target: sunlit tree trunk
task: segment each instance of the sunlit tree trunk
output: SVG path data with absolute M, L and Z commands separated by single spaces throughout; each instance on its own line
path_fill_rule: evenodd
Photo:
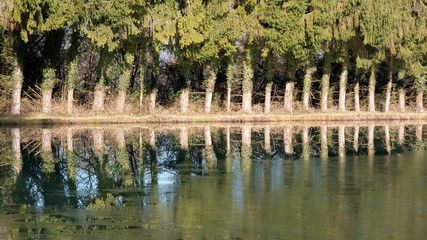
M 320 155 L 321 153 L 321 158 L 326 159 L 328 156 L 328 147 L 327 130 L 327 126 L 322 126 L 320 130 L 321 140 L 321 150 Z
M 188 111 L 189 99 L 190 92 L 189 88 L 186 88 L 182 90 L 181 95 L 180 103 L 181 107 L 181 111 L 182 113 L 186 113 Z
M 116 103 L 116 111 L 119 113 L 123 113 L 125 105 L 126 95 L 126 91 L 120 90 L 118 93 L 118 95 Z
M 157 89 L 156 89 L 152 90 L 152 91 L 150 95 L 150 113 L 154 114 L 156 110 L 156 103 L 157 93 Z
M 124 111 L 126 99 L 126 93 L 128 88 L 130 84 L 131 78 L 132 66 L 134 62 L 134 57 L 132 53 L 127 53 L 124 55 L 124 59 L 122 65 L 124 69 L 124 71 L 120 77 L 119 80 L 118 95 L 116 103 L 116 111 L 119 113 L 123 113 Z
M 271 103 L 271 96 L 272 86 L 272 82 L 268 82 L 270 83 L 267 83 L 265 93 L 265 106 L 264 113 L 266 114 L 270 113 Z
M 13 161 L 13 166 L 15 174 L 16 177 L 20 173 L 22 168 L 22 163 L 21 144 L 21 133 L 19 128 L 13 128 L 9 131 L 11 132 L 12 141 Z
M 246 58 L 243 63 L 243 74 L 242 89 L 243 93 L 242 104 L 242 111 L 246 113 L 251 113 L 252 95 L 253 82 L 253 77 L 254 73 L 252 63 L 252 59 L 250 51 L 248 51 L 246 55 Z
M 292 142 L 293 134 L 293 128 L 292 126 L 288 126 L 284 128 L 284 145 L 285 153 L 288 154 L 292 154 L 293 152 Z
M 360 112 L 360 95 L 359 97 L 360 88 L 359 79 L 357 79 L 356 82 L 354 90 L 355 93 L 354 94 L 355 110 L 355 112 Z
M 265 151 L 267 154 L 271 154 L 271 148 L 270 131 L 270 127 L 265 127 L 264 130 L 264 137 Z
M 188 131 L 187 127 L 181 127 L 180 132 L 180 144 L 183 149 L 188 149 Z
M 206 86 L 205 108 L 205 112 L 208 113 L 212 112 L 211 111 L 212 102 L 213 94 L 214 89 L 216 80 L 216 69 L 213 62 L 211 64 L 207 66 L 207 79 L 205 80 Z
M 386 89 L 386 97 L 384 109 L 384 112 L 389 112 L 390 110 L 391 93 L 392 91 L 392 73 L 393 75 L 392 68 L 392 57 L 390 57 L 389 67 L 388 80 L 387 86 Z
M 284 105 L 285 111 L 289 113 L 293 113 L 293 94 L 294 86 L 295 82 L 293 80 L 286 82 L 286 86 L 284 100 Z
M 52 68 L 47 68 L 43 73 L 42 94 L 42 112 L 46 114 L 50 114 L 52 111 L 52 90 L 54 86 L 55 82 L 55 70 Z
M 12 99 L 11 114 L 14 115 L 20 115 L 21 113 L 21 97 L 23 78 L 23 72 L 21 62 L 20 64 L 18 60 L 15 60 L 14 67 L 15 68 L 12 77 L 13 77 L 13 81 L 14 87 L 13 85 Z
M 92 108 L 94 112 L 99 112 L 104 111 L 104 107 L 105 95 L 104 81 L 102 77 L 101 78 L 95 88 L 95 90 L 93 104 Z
M 231 83 L 227 83 L 227 112 L 231 112 Z
M 345 127 L 346 126 L 342 125 L 338 127 L 338 135 L 339 147 L 338 152 L 340 157 L 344 157 L 345 155 Z
M 387 153 L 390 155 L 391 153 L 391 149 L 390 136 L 390 132 L 389 125 L 385 125 L 384 129 L 385 133 L 385 140 Z
M 331 69 L 330 58 L 328 53 L 325 53 L 324 58 L 324 67 L 323 65 L 324 72 L 322 78 L 321 100 L 321 110 L 323 111 L 327 111 L 328 107 L 328 98 L 330 77 Z
M 417 92 L 416 101 L 416 106 L 417 112 L 424 112 L 423 99 L 423 95 L 424 89 L 426 86 L 426 80 L 424 76 L 420 77 L 419 76 L 416 80 L 416 85 L 415 87 Z
M 375 68 L 375 64 L 373 63 L 371 67 L 369 82 L 369 96 L 368 111 L 371 112 L 375 112 L 375 87 L 376 83 Z
M 346 91 L 348 72 L 348 68 L 346 60 L 343 64 L 342 71 L 340 76 L 339 89 L 339 110 L 342 111 L 346 111 Z
M 68 74 L 67 79 L 67 111 L 70 116 L 73 112 L 74 91 L 75 85 L 75 84 L 78 72 L 78 61 L 76 57 L 74 60 L 70 62 Z
M 399 111 L 404 112 L 406 111 L 406 102 L 405 79 L 405 75 L 403 71 L 398 73 L 398 82 L 399 88 L 398 93 L 399 97 L 398 99 Z
M 315 70 L 315 67 L 307 67 L 306 70 L 305 77 L 304 75 L 303 90 L 303 109 L 306 111 L 308 111 L 310 107 L 311 86 L 312 84 L 312 75 Z

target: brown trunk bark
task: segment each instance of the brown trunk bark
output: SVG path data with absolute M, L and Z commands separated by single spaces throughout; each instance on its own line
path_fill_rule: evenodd
M 343 65 L 342 73 L 341 73 L 339 85 L 339 110 L 342 111 L 346 111 L 346 92 L 347 78 L 348 74 L 347 63 L 344 62 Z
M 292 126 L 288 126 L 284 128 L 284 143 L 285 153 L 288 154 L 292 154 L 293 152 L 292 144 L 293 132 L 293 128 Z
M 338 127 L 338 135 L 339 149 L 338 151 L 339 155 L 341 158 L 345 156 L 345 125 L 344 127 L 343 125 Z
M 20 115 L 21 113 L 21 96 L 23 77 L 23 73 L 21 65 L 18 61 L 16 61 L 15 65 L 15 71 L 13 75 L 13 81 L 14 83 L 12 95 L 12 99 L 11 114 L 14 115 Z
M 246 113 L 251 113 L 251 109 L 252 91 L 252 82 L 249 82 L 249 80 L 245 81 L 244 79 L 243 84 L 243 90 L 242 107 L 242 111 Z
M 227 83 L 227 112 L 231 112 L 231 84 L 229 83 Z
M 354 129 L 354 139 L 353 146 L 356 153 L 358 152 L 359 142 L 359 128 L 360 130 L 359 126 L 355 126 Z
M 187 148 L 188 150 L 188 131 L 187 127 L 181 127 L 180 132 L 180 144 L 182 148 L 186 150 Z
M 270 131 L 270 127 L 265 127 L 264 130 L 264 136 L 265 148 L 265 152 L 269 154 L 271 154 L 271 148 Z
M 295 82 L 294 81 L 290 81 L 286 83 L 286 86 L 284 100 L 284 105 L 285 111 L 289 113 L 293 113 L 293 91 Z
M 328 157 L 328 150 L 327 133 L 327 126 L 322 126 L 320 130 L 322 131 L 320 132 L 321 138 L 321 156 L 324 160 L 325 159 Z
M 124 111 L 125 104 L 126 98 L 126 91 L 119 90 L 116 102 L 116 111 L 119 113 L 123 113 Z
M 22 163 L 21 144 L 21 136 L 20 129 L 18 128 L 13 128 L 9 131 L 11 131 L 12 142 L 13 160 L 13 166 L 15 174 L 16 177 L 20 172 L 22 168 Z
M 360 95 L 359 97 L 360 87 L 359 80 L 356 80 L 356 83 L 354 91 L 355 91 L 354 99 L 355 103 L 355 110 L 356 112 L 360 112 Z
M 186 113 L 188 111 L 189 99 L 189 94 L 190 92 L 188 88 L 186 88 L 182 90 L 181 95 L 180 103 L 181 107 L 181 111 L 182 113 Z
M 398 132 L 398 141 L 399 145 L 403 146 L 405 138 L 404 136 L 405 134 L 405 125 L 399 125 Z
M 311 86 L 312 84 L 312 75 L 315 70 L 315 68 L 313 67 L 307 67 L 306 72 L 304 79 L 303 86 L 303 109 L 306 111 L 308 111 L 310 107 Z
M 67 111 L 70 116 L 73 112 L 73 97 L 74 89 L 70 89 L 68 90 L 67 99 Z
M 105 91 L 103 87 L 99 87 L 99 88 L 95 90 L 94 96 L 93 107 L 92 107 L 94 112 L 99 112 L 104 111 L 104 107 Z
M 416 99 L 416 106 L 417 112 L 424 112 L 423 101 L 423 91 L 418 91 Z
M 154 89 L 150 95 L 150 113 L 153 114 L 155 113 L 156 109 L 156 105 L 157 91 L 155 90 Z
M 270 83 L 267 83 L 265 93 L 265 106 L 264 113 L 266 114 L 270 113 L 271 103 L 271 96 L 272 86 L 272 82 L 268 82 Z
M 211 108 L 212 100 L 213 92 L 211 91 L 206 90 L 205 106 L 205 113 L 209 113 L 211 112 Z
M 52 105 L 51 101 L 52 97 L 52 90 L 42 90 L 42 112 L 46 114 L 50 114 L 52 111 Z
M 375 112 L 375 88 L 376 82 L 375 69 L 375 65 L 373 64 L 372 63 L 371 70 L 369 81 L 369 96 L 368 111 L 371 112 Z
M 390 136 L 390 132 L 389 125 L 385 125 L 384 129 L 385 131 L 385 140 L 387 153 L 390 155 L 391 153 L 391 149 Z

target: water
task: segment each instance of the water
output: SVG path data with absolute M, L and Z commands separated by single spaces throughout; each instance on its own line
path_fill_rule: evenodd
M 162 126 L 113 126 L 0 129 L 0 239 L 73 239 L 80 238 L 103 239 L 366 239 L 423 239 L 427 234 L 427 160 L 426 125 L 372 125 L 357 126 L 241 126 L 237 125 L 197 126 L 176 125 Z

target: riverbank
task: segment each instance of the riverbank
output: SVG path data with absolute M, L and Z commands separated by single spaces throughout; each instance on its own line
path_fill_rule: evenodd
M 158 115 L 157 114 L 140 116 L 136 115 L 94 115 L 72 116 L 52 116 L 44 115 L 16 117 L 4 116 L 0 116 L 0 126 L 13 126 L 32 125 L 36 126 L 45 125 L 73 125 L 96 124 L 156 124 L 187 123 L 263 123 L 274 122 L 281 123 L 288 122 L 292 123 L 313 122 L 349 122 L 372 121 L 427 121 L 427 113 L 416 113 L 412 112 L 406 113 L 382 113 L 378 112 L 374 113 L 364 112 L 357 113 L 351 112 L 329 112 L 325 113 L 318 112 L 314 113 L 277 114 L 250 114 L 234 113 L 228 114 L 224 113 L 212 114 L 183 115 L 179 114 Z

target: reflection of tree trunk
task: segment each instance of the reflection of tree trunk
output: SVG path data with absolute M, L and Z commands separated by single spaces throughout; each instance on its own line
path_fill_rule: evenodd
M 42 129 L 42 142 L 41 146 L 43 163 L 43 167 L 44 167 L 46 172 L 50 173 L 54 171 L 54 160 L 52 152 L 51 139 L 51 129 Z
M 117 129 L 115 132 L 115 140 L 117 144 L 118 148 L 118 159 L 121 165 L 125 171 L 126 171 L 130 170 L 129 157 L 127 150 L 126 145 L 124 130 L 122 129 Z
M 424 125 L 420 124 L 416 126 L 416 135 L 417 141 L 422 142 L 422 140 L 423 126 Z
M 104 133 L 102 129 L 94 129 L 92 132 L 94 145 L 94 149 L 97 151 L 102 152 L 105 145 L 104 144 Z
M 289 113 L 293 113 L 293 91 L 295 83 L 294 81 L 288 81 L 286 84 L 285 94 L 284 99 L 284 105 L 285 111 Z
M 150 144 L 153 148 L 153 150 L 156 146 L 156 139 L 155 132 L 154 130 L 150 130 Z
M 73 133 L 72 128 L 68 127 L 67 130 L 67 150 L 71 152 L 73 152 Z
M 227 154 L 230 154 L 231 150 L 230 134 L 230 126 L 227 126 L 226 131 L 226 138 L 227 150 L 226 148 Z
M 204 127 L 205 149 L 206 149 L 206 162 L 208 166 L 208 168 L 212 168 L 214 165 L 215 161 L 213 148 L 211 134 L 211 129 L 208 125 L 207 127 Z
M 181 127 L 180 132 L 180 144 L 183 149 L 188 149 L 188 131 L 187 127 Z
M 186 113 L 188 109 L 189 101 L 189 92 L 190 92 L 188 88 L 186 88 L 182 90 L 181 95 L 181 105 L 180 103 L 181 107 L 181 111 L 182 113 Z
M 327 133 L 327 126 L 322 126 L 320 130 L 322 131 L 320 132 L 321 138 L 321 158 L 326 159 L 328 156 L 328 150 Z
M 47 152 L 52 152 L 51 141 L 51 129 L 42 129 L 42 148 L 41 146 L 42 151 Z
M 251 168 L 251 157 L 252 153 L 251 148 L 251 127 L 249 126 L 243 126 L 242 129 L 242 160 L 243 168 L 248 170 L 249 169 Z
M 268 84 L 267 82 L 265 95 L 266 93 L 265 98 L 265 106 L 264 113 L 266 114 L 270 113 L 271 103 L 271 98 L 272 84 L 274 83 L 270 82 Z
M 342 73 L 341 73 L 339 85 L 339 110 L 342 111 L 346 111 L 346 103 L 345 105 L 346 97 L 346 92 L 347 78 L 348 74 L 347 63 L 345 62 L 344 61 L 343 66 Z
M 21 113 L 21 93 L 22 89 L 23 75 L 22 66 L 16 59 L 15 61 L 15 71 L 13 75 L 13 83 L 14 83 L 12 95 L 12 99 L 11 114 L 14 115 L 20 115 Z
M 368 155 L 374 155 L 374 132 L 375 128 L 374 125 L 369 125 L 368 130 Z
M 354 139 L 353 146 L 356 153 L 358 152 L 359 142 L 359 126 L 355 126 L 354 129 Z
M 391 154 L 391 149 L 390 138 L 390 134 L 389 125 L 385 125 L 384 129 L 385 131 L 385 137 L 386 149 L 388 154 Z
M 265 147 L 265 151 L 267 154 L 271 154 L 271 145 L 270 140 L 271 142 L 270 137 L 270 127 L 265 127 L 264 129 L 264 133 Z
M 344 127 L 343 125 L 338 127 L 338 135 L 339 149 L 338 151 L 341 158 L 345 156 L 345 125 Z
M 11 131 L 12 141 L 12 148 L 14 157 L 13 164 L 14 169 L 15 173 L 15 176 L 19 174 L 22 168 L 22 163 L 21 146 L 21 138 L 20 129 L 18 128 L 13 128 L 9 131 Z
M 303 149 L 302 150 L 302 155 L 304 160 L 308 160 L 310 156 L 310 152 L 309 137 L 309 127 L 305 126 L 303 129 L 302 144 Z
M 303 86 L 303 108 L 305 111 L 309 110 L 310 106 L 311 84 L 312 86 L 312 75 L 315 70 L 315 67 L 307 67 L 304 79 Z
M 125 139 L 124 130 L 122 129 L 117 129 L 115 132 L 115 138 L 117 145 L 119 149 L 125 149 L 126 147 L 126 143 Z
M 398 137 L 399 145 L 403 146 L 404 142 L 405 126 L 406 125 L 399 125 L 398 130 Z
M 293 132 L 293 128 L 292 126 L 288 126 L 284 128 L 284 143 L 285 153 L 288 154 L 292 154 L 293 152 L 292 142 Z
M 369 112 L 375 112 L 375 87 L 376 83 L 375 68 L 375 64 L 372 64 L 371 69 L 371 71 L 369 81 L 369 99 L 368 108 Z

